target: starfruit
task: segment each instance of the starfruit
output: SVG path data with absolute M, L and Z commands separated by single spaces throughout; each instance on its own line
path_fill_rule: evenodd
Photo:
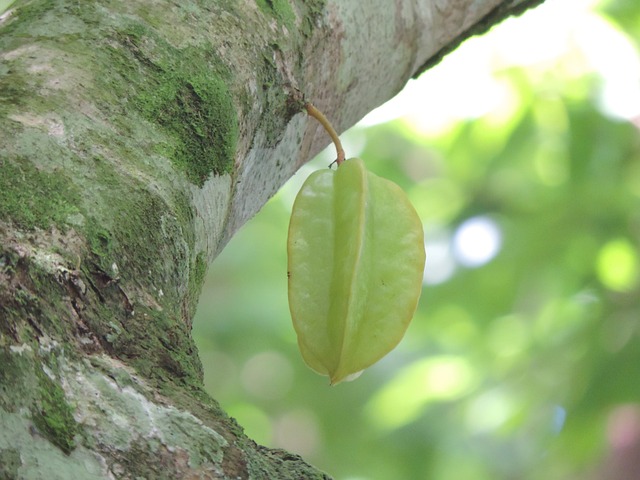
M 423 228 L 415 210 L 400 187 L 367 171 L 361 159 L 355 158 L 344 161 L 336 170 L 323 170 L 312 173 L 303 185 L 294 202 L 288 234 L 288 293 L 290 310 L 301 353 L 308 366 L 320 374 L 329 376 L 332 385 L 354 376 L 380 359 L 395 347 L 402 338 L 415 312 L 421 291 L 425 258 Z

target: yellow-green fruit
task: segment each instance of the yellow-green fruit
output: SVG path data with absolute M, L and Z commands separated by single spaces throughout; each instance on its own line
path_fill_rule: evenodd
M 423 229 L 415 210 L 402 190 L 395 184 L 366 171 L 362 160 L 355 158 L 344 162 L 334 171 L 328 169 L 311 173 L 296 197 L 289 227 L 288 248 L 289 304 L 300 350 L 305 361 L 316 372 L 330 377 L 331 384 L 336 384 L 372 365 L 396 346 L 403 336 L 416 308 L 421 291 L 425 258 Z

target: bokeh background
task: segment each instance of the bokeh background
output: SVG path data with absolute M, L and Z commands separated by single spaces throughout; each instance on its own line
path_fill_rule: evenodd
M 343 135 L 347 156 L 361 156 L 370 170 L 403 186 L 423 220 L 428 258 L 420 306 L 400 347 L 353 382 L 333 386 L 306 367 L 299 355 L 287 305 L 286 236 L 292 202 L 303 180 L 315 169 L 327 167 L 334 155 L 331 148 L 305 167 L 236 235 L 211 267 L 193 327 L 205 369 L 206 388 L 258 443 L 293 451 L 340 480 L 640 479 L 640 7 L 639 1 L 548 0 L 543 6 L 502 24 L 484 36 L 470 40 L 436 67 L 409 85 L 398 97 Z

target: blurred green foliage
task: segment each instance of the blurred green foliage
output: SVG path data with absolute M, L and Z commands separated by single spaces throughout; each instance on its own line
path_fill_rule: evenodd
M 640 136 L 636 125 L 603 115 L 594 99 L 600 83 L 598 77 L 563 78 L 560 73 L 541 77 L 516 68 L 499 73 L 514 95 L 509 115 L 490 115 L 458 123 L 439 135 L 422 135 L 401 120 L 348 133 L 345 146 L 365 141 L 361 156 L 371 171 L 396 182 L 406 190 L 423 220 L 427 241 L 427 269 L 442 270 L 425 284 L 419 308 L 406 337 L 397 349 L 355 381 L 330 388 L 327 380 L 307 369 L 299 355 L 287 305 L 286 236 L 291 203 L 303 179 L 315 168 L 326 168 L 328 156 L 305 167 L 235 237 L 211 267 L 194 326 L 204 365 L 207 389 L 257 442 L 297 452 L 338 479 L 404 479 L 473 480 L 593 478 L 615 442 L 615 416 L 634 419 L 640 404 L 640 156 Z M 486 263 L 470 265 L 455 251 L 455 237 L 468 219 L 481 219 L 499 234 L 498 253 Z M 640 8 L 637 1 L 606 2 L 600 9 L 631 35 L 638 34 Z

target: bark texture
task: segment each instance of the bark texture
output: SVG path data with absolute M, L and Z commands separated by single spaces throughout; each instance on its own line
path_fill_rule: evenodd
M 328 137 L 303 113 L 291 94 L 298 88 L 343 130 L 398 92 L 408 80 L 433 64 L 465 38 L 538 1 L 491 0 L 341 0 L 137 1 L 17 0 L 0 20 L 0 478 L 93 479 L 133 478 L 298 479 L 329 478 L 294 455 L 258 446 L 202 390 L 202 367 L 190 335 L 191 321 L 207 266 L 233 234 L 303 164 L 328 143 Z

